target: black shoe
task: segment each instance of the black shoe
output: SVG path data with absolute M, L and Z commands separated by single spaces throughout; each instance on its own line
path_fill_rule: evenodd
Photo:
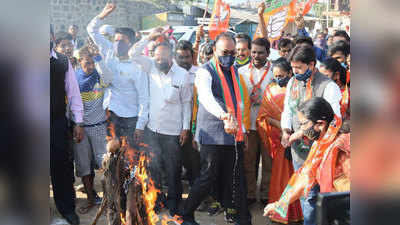
M 184 222 L 180 225 L 201 225 L 195 221 L 182 221 Z
M 74 211 L 73 213 L 67 214 L 63 216 L 68 222 L 69 223 L 72 225 L 78 225 L 80 224 L 80 220 L 78 216 Z
M 248 198 L 247 201 L 248 206 L 250 206 L 257 202 L 256 198 Z
M 222 209 L 222 208 L 219 202 L 215 201 L 211 203 L 208 209 L 208 215 L 211 216 L 217 215 L 221 213 Z
M 225 210 L 224 213 L 225 216 L 224 217 L 225 221 L 229 223 L 234 223 L 236 218 L 236 211 L 235 209 L 231 209 L 229 208 Z

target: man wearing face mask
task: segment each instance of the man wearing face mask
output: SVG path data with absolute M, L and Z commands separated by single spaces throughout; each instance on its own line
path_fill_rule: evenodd
M 235 41 L 231 35 L 227 33 L 222 33 L 216 39 L 216 43 L 214 51 L 214 57 L 196 72 L 195 85 L 198 91 L 199 105 L 197 119 L 195 139 L 199 145 L 201 160 L 209 166 L 202 166 L 200 177 L 196 180 L 191 189 L 187 199 L 180 209 L 184 221 L 182 225 L 197 225 L 194 216 L 194 212 L 199 205 L 209 194 L 212 187 L 215 182 L 223 182 L 223 202 L 225 209 L 232 209 L 226 213 L 231 215 L 225 218 L 231 220 L 236 224 L 245 225 L 251 225 L 251 216 L 248 208 L 246 196 L 247 191 L 245 177 L 243 173 L 243 145 L 245 138 L 245 133 L 250 125 L 248 108 L 249 109 L 248 94 L 243 80 L 233 65 L 235 58 Z M 222 177 L 223 181 L 217 181 L 218 177 Z
M 268 201 L 267 200 L 269 188 L 269 181 L 271 170 L 271 159 L 268 154 L 269 150 L 262 143 L 256 128 L 256 121 L 264 91 L 268 84 L 272 82 L 273 78 L 272 67 L 271 63 L 268 59 L 270 51 L 270 42 L 265 38 L 256 38 L 251 45 L 251 55 L 252 61 L 247 65 L 240 68 L 239 72 L 243 77 L 246 83 L 246 86 L 250 95 L 251 109 L 251 127 L 248 133 L 248 137 L 249 143 L 244 154 L 244 162 L 246 174 L 248 191 L 248 201 L 249 205 L 256 202 L 257 178 L 258 173 L 256 169 L 257 168 L 257 159 L 261 153 L 262 165 L 262 175 L 260 192 L 261 200 L 265 205 Z
M 173 53 L 172 48 L 169 43 L 164 41 L 155 46 L 154 58 L 152 60 L 153 64 L 149 76 L 149 91 L 150 95 L 149 110 L 149 120 L 145 134 L 146 141 L 153 156 L 149 166 L 151 174 L 157 188 L 161 189 L 162 170 L 167 174 L 168 194 L 166 201 L 162 203 L 167 206 L 172 217 L 178 213 L 178 206 L 182 197 L 181 171 L 182 163 L 182 152 L 181 148 L 187 141 L 190 134 L 190 127 L 192 99 L 192 85 L 187 71 L 173 62 Z M 159 209 L 164 198 L 163 194 L 160 194 L 157 202 L 156 209 Z
M 141 70 L 139 66 L 130 59 L 128 52 L 135 40 L 135 32 L 129 28 L 115 28 L 114 42 L 110 42 L 107 38 L 100 34 L 99 28 L 102 26 L 102 21 L 116 8 L 115 4 L 107 3 L 102 12 L 98 15 L 88 24 L 87 29 L 89 35 L 97 46 L 104 61 L 104 65 L 111 73 L 101 73 L 104 82 L 109 85 L 105 92 L 103 107 L 109 111 L 110 115 L 109 119 L 114 124 L 117 137 L 126 136 L 128 144 L 132 145 L 140 142 L 142 138 L 144 130 L 148 120 L 148 79 L 145 73 Z
M 304 46 L 300 45 L 295 47 L 292 51 L 289 57 L 289 60 L 293 69 L 294 76 L 290 80 L 287 85 L 287 87 L 284 104 L 284 110 L 281 117 L 281 127 L 283 132 L 281 142 L 284 148 L 291 147 L 293 167 L 296 172 L 303 164 L 308 155 L 312 143 L 308 140 L 303 138 L 304 135 L 300 128 L 300 122 L 296 113 L 300 104 L 313 97 L 323 97 L 331 106 L 335 114 L 340 115 L 340 101 L 342 97 L 340 89 L 336 83 L 324 75 L 320 73 L 316 67 L 315 68 L 316 60 L 314 50 L 309 46 Z M 311 206 L 310 199 L 306 198 L 307 199 L 301 199 L 301 203 L 304 216 L 309 212 Z

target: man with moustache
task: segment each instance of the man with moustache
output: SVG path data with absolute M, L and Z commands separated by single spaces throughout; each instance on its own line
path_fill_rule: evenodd
M 269 181 L 271 170 L 271 159 L 268 154 L 269 150 L 263 144 L 257 131 L 256 125 L 256 121 L 259 109 L 262 99 L 264 91 L 268 84 L 272 82 L 273 78 L 272 67 L 271 62 L 267 60 L 270 52 L 270 42 L 265 38 L 257 38 L 252 42 L 251 55 L 252 60 L 250 64 L 244 66 L 239 69 L 239 74 L 242 75 L 246 83 L 247 88 L 250 95 L 251 126 L 248 132 L 248 145 L 246 150 L 244 153 L 244 158 L 248 192 L 247 196 L 249 205 L 256 202 L 257 179 L 258 171 L 256 171 L 257 165 L 257 158 L 261 153 L 262 165 L 262 177 L 260 193 L 261 200 L 264 204 L 269 203 L 267 199 L 269 187 Z
M 235 36 L 236 44 L 236 52 L 237 54 L 234 65 L 238 68 L 239 68 L 246 65 L 250 63 L 251 60 L 250 55 L 251 43 L 251 39 L 248 35 L 243 33 L 240 33 Z

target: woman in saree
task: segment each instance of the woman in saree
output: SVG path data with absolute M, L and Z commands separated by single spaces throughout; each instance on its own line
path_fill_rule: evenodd
M 274 217 L 275 215 L 284 216 L 288 213 L 288 206 L 302 197 L 306 197 L 310 196 L 312 199 L 312 206 L 305 216 L 304 224 L 311 225 L 316 224 L 315 218 L 316 208 L 316 199 L 319 192 L 325 192 L 350 191 L 350 133 L 346 132 L 341 132 L 342 122 L 341 118 L 334 114 L 333 110 L 329 103 L 323 98 L 319 97 L 314 97 L 300 105 L 297 114 L 301 125 L 300 130 L 305 137 L 313 141 L 313 143 L 308 156 L 302 167 L 292 175 L 282 195 L 278 201 L 268 204 L 264 210 L 264 216 Z
M 274 82 L 268 85 L 264 93 L 263 99 L 257 119 L 257 129 L 262 140 L 265 145 L 269 146 L 272 163 L 271 177 L 268 197 L 264 196 L 264 198 L 269 198 L 269 203 L 277 201 L 280 197 L 294 171 L 290 156 L 290 150 L 285 152 L 285 148 L 281 145 L 281 131 L 280 124 L 281 114 L 283 110 L 286 88 L 286 86 L 292 74 L 292 69 L 289 63 L 283 57 L 274 62 L 273 68 Z M 271 217 L 272 221 L 286 224 L 290 222 L 294 222 L 301 221 L 303 218 L 299 200 L 289 206 L 289 212 L 286 217 L 282 217 L 277 214 Z

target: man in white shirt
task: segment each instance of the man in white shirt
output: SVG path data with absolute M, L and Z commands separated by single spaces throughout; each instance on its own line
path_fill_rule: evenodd
M 169 43 L 165 42 L 160 42 L 155 48 L 153 63 L 149 77 L 150 104 L 149 105 L 149 120 L 146 131 L 146 141 L 149 145 L 149 151 L 153 152 L 153 157 L 150 163 L 150 171 L 158 189 L 161 187 L 161 174 L 163 170 L 167 173 L 168 195 L 166 204 L 171 215 L 174 216 L 177 212 L 179 203 L 182 197 L 181 171 L 182 165 L 182 155 L 181 148 L 187 140 L 190 133 L 191 107 L 192 97 L 192 85 L 187 71 L 173 62 L 173 50 Z
M 99 33 L 99 29 L 102 25 L 102 21 L 116 8 L 115 4 L 107 3 L 105 7 L 101 13 L 92 19 L 92 21 L 88 24 L 87 29 L 89 35 L 97 46 L 104 61 L 104 65 L 111 72 L 101 73 L 103 81 L 109 85 L 105 93 L 103 105 L 104 109 L 108 109 L 110 113 L 110 119 L 115 127 L 115 132 L 118 137 L 126 136 L 129 144 L 139 143 L 142 138 L 144 130 L 148 120 L 148 76 L 141 70 L 139 66 L 130 59 L 128 52 L 135 39 L 135 32 L 129 28 L 116 28 L 113 43 Z
M 315 53 L 312 47 L 307 45 L 299 45 L 294 48 L 288 58 L 292 66 L 294 75 L 288 82 L 286 92 L 284 103 L 284 110 L 281 116 L 282 139 L 281 142 L 284 148 L 291 147 L 292 160 L 295 172 L 302 166 L 308 155 L 312 143 L 308 139 L 304 139 L 304 132 L 300 129 L 301 125 L 296 113 L 300 104 L 313 97 L 323 97 L 331 106 L 334 112 L 337 116 L 341 117 L 340 108 L 341 92 L 339 87 L 335 82 L 319 72 L 316 66 L 316 58 Z M 304 224 L 313 224 L 312 222 L 315 218 L 315 200 L 316 194 L 310 193 L 306 199 L 300 199 L 301 204 L 304 217 Z
M 256 171 L 257 165 L 257 158 L 261 153 L 262 165 L 262 172 L 260 194 L 261 201 L 266 205 L 268 202 L 269 183 L 271 171 L 271 160 L 268 148 L 262 142 L 256 128 L 256 121 L 265 88 L 273 80 L 272 65 L 268 58 L 270 51 L 270 44 L 267 38 L 258 38 L 252 41 L 251 54 L 252 62 L 239 68 L 239 72 L 244 78 L 250 97 L 251 126 L 248 132 L 248 143 L 246 151 L 244 151 L 244 163 L 247 181 L 248 194 L 247 195 L 249 205 L 250 205 L 256 202 L 257 179 L 258 171 Z

